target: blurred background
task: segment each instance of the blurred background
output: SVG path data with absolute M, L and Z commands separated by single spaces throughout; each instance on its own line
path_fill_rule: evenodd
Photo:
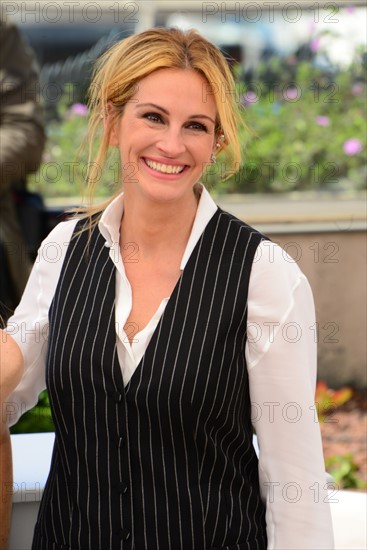
M 115 41 L 153 26 L 196 28 L 224 52 L 232 68 L 237 82 L 237 98 L 251 132 L 241 131 L 243 161 L 238 173 L 223 182 L 221 160 L 204 175 L 203 181 L 221 206 L 262 231 L 281 244 L 300 265 L 310 281 L 314 292 L 318 322 L 310 328 L 319 344 L 319 382 L 316 400 L 320 405 L 325 454 L 329 470 L 337 473 L 345 487 L 364 489 L 366 480 L 366 284 L 366 122 L 367 10 L 365 2 L 283 2 L 231 2 L 161 0 L 127 1 L 39 0 L 35 2 L 3 2 L 0 8 L 19 28 L 34 51 L 39 65 L 38 99 L 43 106 L 47 140 L 39 170 L 27 177 L 28 196 L 18 200 L 18 213 L 30 255 L 34 257 L 40 241 L 63 216 L 64 208 L 80 204 L 87 157 L 74 155 L 85 135 L 88 112 L 87 90 L 94 61 Z M 52 430 L 46 394 L 42 394 L 38 408 L 24 416 L 14 432 Z M 99 185 L 98 196 L 101 200 L 120 186 L 118 160 L 112 157 Z
M 71 161 L 85 129 L 87 89 L 94 60 L 115 41 L 151 26 L 173 26 L 196 29 L 220 47 L 233 68 L 238 83 L 237 100 L 243 105 L 246 122 L 255 132 L 241 135 L 245 156 L 239 174 L 224 182 L 220 179 L 222 170 L 218 167 L 207 174 L 205 183 L 218 193 L 271 193 L 314 190 L 323 191 L 364 190 L 367 175 L 365 158 L 366 140 L 364 121 L 365 79 L 367 59 L 366 44 L 367 10 L 364 2 L 230 2 L 206 2 L 190 0 L 99 1 L 54 1 L 43 0 L 36 2 L 2 2 L 2 9 L 20 28 L 35 52 L 40 66 L 39 96 L 46 110 L 48 141 L 44 157 L 46 163 L 30 182 L 33 189 L 38 190 L 47 198 L 76 197 L 78 181 L 82 179 L 83 159 L 72 169 L 66 162 Z M 100 182 L 99 195 L 109 195 L 114 184 L 120 185 L 116 165 L 112 163 Z

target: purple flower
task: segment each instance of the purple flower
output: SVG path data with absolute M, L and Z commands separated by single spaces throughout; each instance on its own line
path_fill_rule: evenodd
M 301 89 L 291 86 L 293 87 L 288 87 L 285 89 L 283 89 L 283 99 L 287 101 L 296 101 L 301 97 L 302 93 Z
M 318 37 L 314 37 L 310 42 L 310 49 L 312 53 L 316 53 L 320 48 L 320 38 Z
M 82 116 L 87 116 L 88 114 L 88 108 L 86 105 L 79 103 L 74 103 L 70 108 L 70 113 L 71 115 Z
M 351 90 L 353 95 L 356 96 L 361 95 L 363 91 L 364 87 L 362 83 L 361 82 L 357 82 L 352 85 L 352 89 Z
M 243 96 L 241 101 L 244 106 L 249 105 L 255 103 L 259 100 L 258 96 L 254 91 L 248 90 Z
M 350 156 L 354 155 L 360 152 L 363 148 L 361 141 L 355 138 L 351 138 L 346 141 L 345 141 L 343 145 L 343 149 L 346 154 Z
M 330 125 L 330 121 L 329 117 L 320 115 L 322 116 L 317 116 L 315 120 L 316 120 L 316 123 L 320 126 L 325 127 Z
M 355 11 L 356 10 L 355 5 L 351 4 L 350 4 L 346 7 L 346 11 L 351 14 L 353 14 Z

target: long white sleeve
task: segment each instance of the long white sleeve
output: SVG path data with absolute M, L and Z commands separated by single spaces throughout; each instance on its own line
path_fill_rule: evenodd
M 252 269 L 248 297 L 248 339 L 246 350 L 253 414 L 253 423 L 257 433 L 260 450 L 259 476 L 262 495 L 267 505 L 268 550 L 330 550 L 334 548 L 332 526 L 327 494 L 320 433 L 314 408 L 314 396 L 316 376 L 316 355 L 314 307 L 311 290 L 306 279 L 292 259 L 276 244 L 265 241 L 260 244 Z M 75 220 L 58 225 L 43 243 L 21 302 L 8 324 L 7 332 L 14 337 L 21 349 L 25 360 L 25 374 L 9 400 L 7 413 L 10 424 L 14 423 L 20 415 L 35 404 L 39 393 L 45 386 L 45 358 L 47 347 L 48 311 L 53 298 L 68 243 L 75 225 Z M 118 242 L 119 216 L 109 208 L 105 211 L 105 222 L 111 242 Z M 216 208 L 207 193 L 203 194 L 204 203 L 201 215 L 209 217 Z M 117 286 L 117 298 L 121 300 L 122 289 Z M 203 227 L 199 227 L 195 239 L 201 234 Z M 189 256 L 192 246 L 188 246 L 185 255 Z
M 307 280 L 294 263 L 278 246 L 271 243 L 262 243 L 261 250 L 263 256 L 258 263 L 252 283 L 248 307 L 249 341 L 246 354 L 248 363 L 253 423 L 257 435 L 260 452 L 259 457 L 259 478 L 262 497 L 266 503 L 268 550 L 332 550 L 334 546 L 331 515 L 328 500 L 321 436 L 314 405 L 316 374 L 316 347 L 314 325 L 315 319 L 312 293 Z
M 21 381 L 7 402 L 5 414 L 9 425 L 14 424 L 22 414 L 31 408 L 37 403 L 39 394 L 45 387 L 45 366 L 47 350 L 48 330 L 48 312 L 55 292 L 68 244 L 76 224 L 76 220 L 59 223 L 41 244 L 39 251 L 20 303 L 8 321 L 6 331 L 17 343 L 24 357 L 25 370 Z

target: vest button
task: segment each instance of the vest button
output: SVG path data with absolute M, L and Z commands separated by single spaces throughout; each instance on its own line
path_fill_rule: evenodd
M 123 540 L 127 541 L 130 537 L 130 531 L 127 529 L 126 528 L 122 528 L 120 532 L 120 534 Z
M 113 398 L 116 403 L 118 403 L 122 401 L 122 396 L 119 392 L 115 392 L 113 395 Z
M 127 492 L 128 488 L 127 484 L 125 482 L 121 481 L 118 485 L 118 489 L 121 494 L 125 494 Z

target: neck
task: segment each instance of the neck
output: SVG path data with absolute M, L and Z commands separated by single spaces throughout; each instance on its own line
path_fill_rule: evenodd
M 141 254 L 147 257 L 166 251 L 184 249 L 189 238 L 196 213 L 199 198 L 193 193 L 182 200 L 172 203 L 156 203 L 149 201 L 139 200 L 125 192 L 124 197 L 124 212 L 121 223 L 120 234 L 120 244 L 131 242 L 137 243 Z

